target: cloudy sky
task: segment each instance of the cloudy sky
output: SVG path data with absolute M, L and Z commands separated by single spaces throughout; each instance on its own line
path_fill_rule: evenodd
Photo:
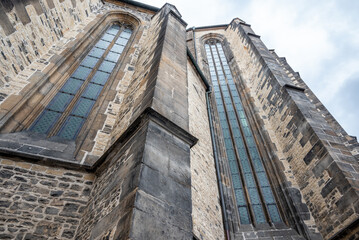
M 294 70 L 299 72 L 302 78 L 350 135 L 359 136 L 359 0 L 298 0 L 294 1 L 282 0 L 253 0 L 249 1 L 241 0 L 168 0 L 168 2 L 174 4 L 183 16 L 189 27 L 229 23 L 234 17 L 238 17 L 250 24 L 253 30 L 258 34 L 269 49 L 275 49 L 278 55 L 285 58 Z M 167 1 L 161 0 L 142 1 L 143 2 L 154 6 L 160 7 Z

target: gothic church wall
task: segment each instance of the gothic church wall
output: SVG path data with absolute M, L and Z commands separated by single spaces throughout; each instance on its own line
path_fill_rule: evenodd
M 298 188 L 302 195 L 301 201 L 305 201 L 312 215 L 304 221 L 311 232 L 315 233 L 314 221 L 317 228 L 326 240 L 358 218 L 357 205 L 358 205 L 357 194 L 358 181 L 357 177 L 358 163 L 342 143 L 342 139 L 330 133 L 335 131 L 318 111 L 305 94 L 305 89 L 296 86 L 260 40 L 259 36 L 255 35 L 248 25 L 242 24 L 238 20 L 233 20 L 227 31 L 228 40 L 237 48 L 232 48 L 235 60 L 251 101 L 268 134 L 269 139 L 273 142 L 280 160 L 289 179 L 292 173 L 296 181 L 288 181 L 290 187 Z
M 199 139 L 196 145 L 191 148 L 192 200 L 193 234 L 200 239 L 224 239 L 222 214 L 221 210 L 215 166 L 214 162 L 212 145 L 209 126 L 206 99 L 205 95 L 206 88 L 196 72 L 192 64 L 188 61 L 187 65 L 188 77 L 189 105 L 189 122 L 190 132 Z

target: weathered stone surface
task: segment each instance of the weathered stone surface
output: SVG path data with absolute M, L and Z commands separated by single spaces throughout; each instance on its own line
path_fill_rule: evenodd
M 80 207 L 85 207 L 88 200 L 88 196 L 77 194 L 76 197 L 63 197 L 68 193 L 76 190 L 63 189 L 59 186 L 65 184 L 64 180 L 77 183 L 75 184 L 82 187 L 77 190 L 80 193 L 84 186 L 89 187 L 88 182 L 88 173 L 73 171 L 58 167 L 55 168 L 27 162 L 18 159 L 4 158 L 1 159 L 0 170 L 5 174 L 0 175 L 0 205 L 1 217 L 6 220 L 0 220 L 1 226 L 5 226 L 1 239 L 31 239 L 47 239 L 58 238 L 62 235 L 72 240 L 82 215 L 78 212 Z M 63 216 L 62 221 L 58 218 L 64 212 L 77 214 Z M 56 170 L 56 175 L 43 174 Z M 65 223 L 70 222 L 71 226 Z

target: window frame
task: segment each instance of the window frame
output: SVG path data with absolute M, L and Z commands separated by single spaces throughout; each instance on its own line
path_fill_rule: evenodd
M 279 226 L 285 224 L 286 220 L 285 216 L 282 211 L 281 201 L 278 199 L 277 192 L 273 189 L 272 178 L 268 172 L 268 168 L 264 162 L 267 157 L 264 157 L 257 140 L 255 134 L 255 130 L 252 125 L 252 127 L 250 127 L 252 135 L 254 141 L 268 180 L 277 208 L 281 222 L 273 222 L 270 216 L 266 205 L 266 201 L 264 201 L 263 196 L 262 190 L 258 181 L 257 172 L 252 172 L 256 180 L 257 184 L 258 193 L 260 194 L 261 201 L 266 219 L 266 223 L 257 223 L 252 213 L 250 213 L 250 224 L 239 224 L 241 228 L 249 228 L 246 226 L 251 225 L 257 229 L 266 228 L 266 225 L 275 226 Z M 213 73 L 209 67 L 209 59 L 207 54 L 206 45 L 210 46 L 215 44 L 215 48 L 219 51 L 216 45 L 219 44 L 221 45 L 224 52 L 224 45 L 222 40 L 220 40 L 213 36 L 209 36 L 203 40 L 203 55 L 207 62 L 208 66 L 208 72 L 210 76 Z M 217 60 L 221 66 L 221 70 L 228 70 L 231 74 L 232 81 L 234 81 L 235 76 L 233 75 L 233 71 L 229 65 L 229 63 L 226 55 L 223 51 L 223 54 L 226 59 L 228 67 L 226 69 L 221 60 L 219 62 L 219 55 L 216 59 L 212 53 L 211 58 L 214 64 Z M 232 192 L 232 196 L 236 206 L 235 206 L 237 214 L 239 221 L 239 216 L 237 200 L 235 196 L 232 176 L 230 172 L 227 173 L 230 174 Z M 227 76 L 218 74 L 217 70 L 214 70 L 213 74 L 217 75 L 217 79 L 214 81 L 218 81 L 217 85 L 219 85 L 220 78 L 226 79 L 226 85 L 228 88 Z M 248 211 L 252 212 L 250 201 L 248 203 L 249 193 L 246 187 L 242 186 L 246 196 L 247 202 Z M 247 119 L 247 123 L 249 126 L 252 121 L 247 112 L 249 110 L 244 108 L 244 112 Z M 225 109 L 226 121 L 230 129 L 233 129 L 230 126 L 228 113 Z M 237 84 L 235 84 L 235 88 L 240 97 L 240 101 L 243 101 L 238 88 Z M 225 106 L 222 89 L 220 91 L 223 107 Z M 245 142 L 247 155 L 250 159 L 249 149 L 245 140 Z M 224 141 L 222 148 L 226 156 L 227 154 L 226 146 L 224 148 Z M 216 130 L 221 132 L 220 136 L 224 139 L 221 127 Z M 230 96 L 233 105 L 235 102 L 231 93 Z M 235 154 L 238 162 L 239 156 L 236 150 Z M 236 118 L 239 122 L 239 116 L 236 110 Z M 243 174 L 243 171 L 239 165 L 240 174 Z M 241 183 L 245 182 L 242 175 Z M 213 100 L 214 102 L 216 97 L 212 95 Z M 243 131 L 242 126 L 240 126 L 241 132 Z M 215 109 L 217 109 L 217 105 L 215 102 Z M 219 111 L 215 110 L 217 116 L 218 112 Z M 244 131 L 241 136 L 244 137 Z M 233 141 L 232 145 L 233 144 L 237 145 Z M 226 164 L 229 164 L 228 159 Z M 227 89 L 226 91 L 232 91 Z M 220 119 L 217 120 L 219 123 Z M 211 76 L 211 81 L 213 81 Z M 212 91 L 216 91 L 215 89 Z M 230 137 L 233 138 L 234 136 Z
M 51 97 L 47 104 L 36 116 L 34 120 L 27 126 L 27 131 L 33 131 L 31 128 L 37 123 L 42 115 L 49 106 L 51 102 L 61 91 L 68 81 L 73 75 L 82 65 L 85 58 L 89 56 L 90 51 L 97 45 L 98 45 L 108 29 L 115 25 L 119 25 L 120 29 L 92 68 L 87 68 L 91 70 L 79 88 L 74 94 L 68 104 L 63 111 L 60 116 L 50 128 L 49 132 L 46 135 L 47 138 L 63 139 L 65 141 L 74 141 L 78 142 L 77 140 L 81 135 L 89 130 L 88 128 L 94 120 L 93 116 L 98 114 L 99 107 L 107 95 L 109 90 L 110 90 L 114 80 L 114 76 L 118 74 L 122 64 L 133 41 L 135 30 L 131 23 L 129 24 L 118 21 L 114 21 L 107 25 L 92 43 L 93 44 L 88 45 L 86 51 L 83 52 L 77 62 L 72 68 L 68 77 L 67 77 L 58 85 L 57 90 L 52 92 Z M 102 89 L 97 97 L 94 101 L 93 105 L 87 114 L 86 118 L 84 118 L 84 122 L 78 130 L 74 139 L 65 139 L 58 136 L 58 135 L 70 117 L 73 111 L 78 105 L 81 99 L 87 88 L 91 83 L 94 75 L 98 72 L 101 66 L 106 60 L 107 57 L 115 43 L 119 39 L 121 34 L 126 29 L 131 29 L 132 33 L 120 55 L 117 61 Z

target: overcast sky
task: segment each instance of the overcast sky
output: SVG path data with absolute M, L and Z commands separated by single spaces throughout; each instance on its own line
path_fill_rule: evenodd
M 258 34 L 269 49 L 275 49 L 277 54 L 281 57 L 285 57 L 294 70 L 299 72 L 302 78 L 350 135 L 359 136 L 359 0 L 298 0 L 294 1 L 282 0 L 253 0 L 249 1 L 239 0 L 169 0 L 168 2 L 174 4 L 182 15 L 184 20 L 188 23 L 188 27 L 230 23 L 233 18 L 238 17 L 251 25 L 253 30 Z M 141 1 L 154 6 L 161 7 L 166 1 L 161 0 Z

